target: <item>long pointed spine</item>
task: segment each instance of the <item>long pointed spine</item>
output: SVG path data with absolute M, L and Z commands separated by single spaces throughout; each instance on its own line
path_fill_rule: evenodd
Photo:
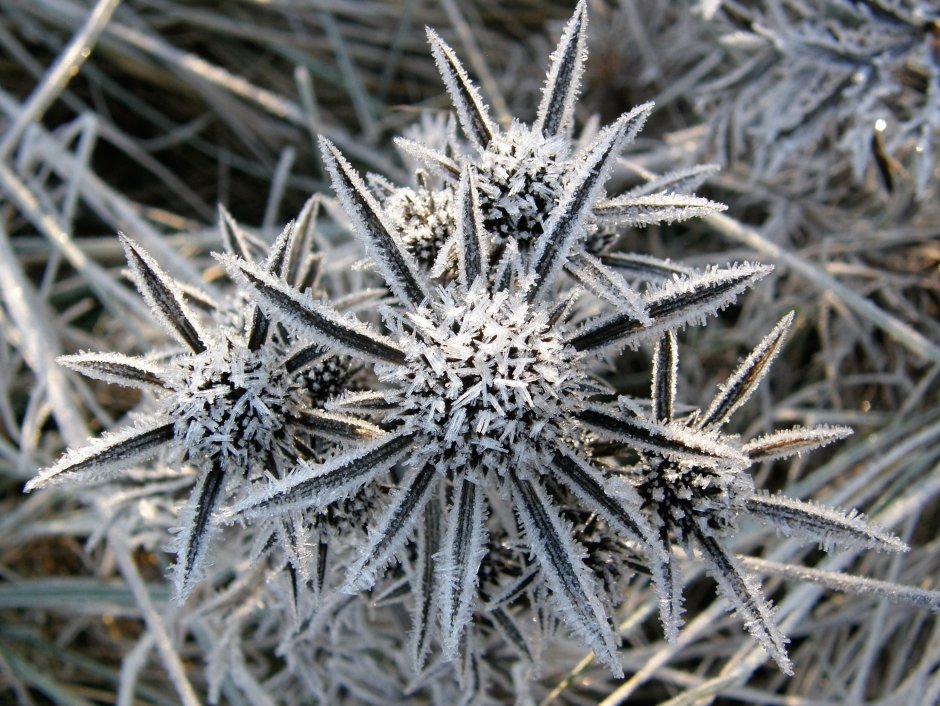
M 651 395 L 653 420 L 668 423 L 673 420 L 673 412 L 676 392 L 678 365 L 678 342 L 674 332 L 669 331 L 659 340 L 654 348 Z
M 791 311 L 774 328 L 752 351 L 722 386 L 719 393 L 712 402 L 697 425 L 701 430 L 723 425 L 737 409 L 746 402 L 770 368 L 794 319 L 794 315 Z
M 228 256 L 218 256 L 232 276 L 242 281 L 253 289 L 259 301 L 268 314 L 288 321 L 308 330 L 324 348 L 335 350 L 361 359 L 398 364 L 405 363 L 404 353 L 391 340 L 372 332 L 368 326 L 343 316 L 329 306 L 315 302 L 309 295 L 299 293 L 280 279 L 250 263 Z
M 538 110 L 535 127 L 547 137 L 562 134 L 569 128 L 573 118 L 574 107 L 577 96 L 586 58 L 587 28 L 587 6 L 585 0 L 580 0 L 572 17 L 567 24 L 557 47 L 553 54 Z
M 203 353 L 206 349 L 205 336 L 194 316 L 186 304 L 182 291 L 147 252 L 125 235 L 119 234 L 130 267 L 139 291 L 159 321 L 170 333 L 196 353 Z
M 522 525 L 539 561 L 539 567 L 571 627 L 593 648 L 598 659 L 608 666 L 615 676 L 622 676 L 622 667 L 616 656 L 618 639 L 595 592 L 593 581 L 580 556 L 580 549 L 570 538 L 570 528 L 566 527 L 536 479 L 530 480 L 511 473 L 511 481 L 515 507 Z
M 479 486 L 459 476 L 455 481 L 454 496 L 440 560 L 440 569 L 442 648 L 445 659 L 456 658 L 464 628 L 471 619 L 477 596 L 477 573 L 484 555 L 487 536 L 485 525 L 486 518 L 484 493 Z
M 26 484 L 24 489 L 28 492 L 36 488 L 61 482 L 83 480 L 87 476 L 92 480 L 100 479 L 113 472 L 125 470 L 138 463 L 156 456 L 162 448 L 174 438 L 174 423 L 161 419 L 153 425 L 141 428 L 131 427 L 105 435 L 93 441 L 87 446 L 69 451 L 56 464 L 43 470 Z
M 357 234 L 370 251 L 388 285 L 399 298 L 413 309 L 417 308 L 426 297 L 426 291 L 418 274 L 418 267 L 411 255 L 401 247 L 392 233 L 392 228 L 386 220 L 377 201 L 368 191 L 362 180 L 332 142 L 321 136 L 319 142 L 325 165 L 331 177 L 332 185 L 354 227 Z
M 179 539 L 177 563 L 174 569 L 174 580 L 177 600 L 182 603 L 186 598 L 199 580 L 202 567 L 213 532 L 212 516 L 220 502 L 224 485 L 224 472 L 217 458 L 208 470 L 202 475 L 192 493 L 189 504 L 183 513 L 184 523 Z
M 793 668 L 786 651 L 786 639 L 780 631 L 774 619 L 771 605 L 763 595 L 755 579 L 747 575 L 740 566 L 736 558 L 725 550 L 717 539 L 696 528 L 696 538 L 709 568 L 709 572 L 716 581 L 722 594 L 730 601 L 739 617 L 743 619 L 746 628 L 761 645 L 769 656 L 773 658 L 783 672 L 789 675 L 793 675 Z
M 449 95 L 456 111 L 460 124 L 468 138 L 480 149 L 485 148 L 495 134 L 495 129 L 488 115 L 488 111 L 477 90 L 470 81 L 465 71 L 451 47 L 435 32 L 428 27 L 426 30 L 432 53 Z
M 489 271 L 488 246 L 475 177 L 469 165 L 462 172 L 456 200 L 458 208 L 457 235 L 459 263 L 459 271 L 466 290 L 470 289 L 476 279 Z
M 361 551 L 358 559 L 348 571 L 344 588 L 347 593 L 366 589 L 376 581 L 379 573 L 391 559 L 394 553 L 403 545 L 424 508 L 436 490 L 438 477 L 433 465 L 427 464 L 412 470 L 405 478 L 396 492 L 391 505 L 386 511 L 375 528 L 370 530 L 368 544 Z
M 537 242 L 533 256 L 532 272 L 534 283 L 529 292 L 529 301 L 535 301 L 543 291 L 551 291 L 550 287 L 566 259 L 573 242 L 584 234 L 584 224 L 597 200 L 609 172 L 610 165 L 622 146 L 633 138 L 642 126 L 652 108 L 652 104 L 644 104 L 624 115 L 600 134 L 580 166 L 578 176 L 567 189 L 557 209 L 557 214 L 550 219 L 543 234 Z

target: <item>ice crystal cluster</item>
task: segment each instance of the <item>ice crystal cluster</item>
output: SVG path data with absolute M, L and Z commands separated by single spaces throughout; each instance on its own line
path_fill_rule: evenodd
M 703 166 L 654 177 L 624 194 L 605 191 L 612 168 L 652 111 L 651 103 L 635 108 L 593 133 L 574 138 L 574 107 L 586 58 L 587 8 L 580 2 L 552 56 L 535 122 L 498 125 L 452 49 L 430 29 L 427 36 L 462 132 L 436 144 L 400 139 L 399 148 L 421 164 L 412 183 L 398 186 L 374 174 L 364 179 L 328 139 L 319 143 L 335 194 L 386 290 L 332 297 L 318 286 L 312 205 L 259 257 L 259 242 L 222 214 L 223 264 L 231 280 L 226 293 L 198 292 L 170 277 L 133 239 L 122 237 L 134 282 L 175 347 L 154 356 L 83 352 L 61 362 L 88 376 L 148 392 L 136 421 L 68 453 L 30 482 L 30 487 L 101 480 L 117 472 L 170 465 L 190 474 L 193 490 L 178 515 L 175 574 L 177 599 L 198 595 L 214 536 L 227 532 L 250 560 L 222 597 L 207 598 L 204 609 L 230 638 L 209 657 L 217 693 L 221 676 L 246 668 L 235 644 L 241 626 L 256 620 L 282 644 L 284 689 L 301 688 L 329 704 L 343 694 L 378 703 L 397 691 L 429 689 L 436 701 L 489 699 L 524 674 L 506 664 L 539 666 L 539 653 L 554 635 L 575 634 L 615 676 L 621 675 L 617 608 L 648 578 L 655 588 L 663 631 L 675 641 L 683 624 L 681 563 L 701 560 L 743 625 L 786 673 L 791 665 L 769 601 L 729 546 L 740 521 L 750 518 L 822 545 L 902 551 L 906 545 L 856 514 L 762 491 L 755 486 L 752 466 L 835 442 L 850 433 L 846 427 L 791 428 L 746 441 L 722 429 L 764 378 L 794 319 L 788 314 L 747 356 L 702 411 L 676 401 L 681 332 L 707 322 L 771 270 L 747 261 L 695 269 L 616 249 L 616 234 L 626 228 L 698 217 L 724 207 L 691 193 L 712 169 Z M 650 398 L 629 397 L 604 377 L 625 348 L 652 352 Z M 411 625 L 407 636 L 370 625 L 370 610 L 404 605 Z M 363 302 L 381 302 L 377 316 L 360 316 L 354 309 Z M 388 662 L 377 675 L 376 653 Z M 509 649 L 511 661 L 493 657 Z

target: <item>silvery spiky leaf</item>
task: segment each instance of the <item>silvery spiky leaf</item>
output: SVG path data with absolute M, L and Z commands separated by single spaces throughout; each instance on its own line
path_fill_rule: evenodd
M 866 548 L 892 552 L 907 551 L 907 545 L 892 534 L 870 523 L 865 517 L 853 510 L 847 512 L 813 503 L 778 495 L 756 494 L 746 500 L 746 511 L 786 535 L 795 535 L 817 541 L 827 551 L 834 546 L 859 549 Z
M 415 262 L 409 253 L 396 246 L 388 223 L 380 206 L 345 159 L 328 139 L 321 138 L 319 144 L 335 190 L 346 212 L 360 237 L 368 246 L 373 259 L 380 268 L 383 277 L 398 297 L 413 306 L 419 305 L 426 296 L 426 285 L 422 282 Z
M 639 197 L 647 195 L 659 194 L 688 195 L 703 184 L 709 176 L 713 175 L 720 170 L 720 166 L 715 164 L 704 164 L 683 168 L 668 172 L 660 176 L 652 176 L 643 183 L 622 194 L 623 197 Z
M 160 377 L 162 367 L 158 364 L 142 358 L 115 353 L 82 353 L 58 358 L 59 363 L 90 378 L 124 386 L 152 390 L 167 389 Z
M 181 287 L 166 274 L 146 251 L 124 235 L 119 234 L 135 284 L 160 324 L 171 334 L 197 354 L 206 350 L 203 332 L 193 313 L 185 303 Z
M 620 311 L 587 321 L 568 338 L 568 343 L 579 351 L 603 351 L 637 345 L 641 340 L 650 340 L 660 333 L 693 324 L 703 323 L 706 317 L 714 314 L 734 301 L 737 296 L 757 280 L 772 271 L 771 267 L 746 263 L 722 269 L 710 269 L 705 272 L 676 277 L 647 292 L 642 299 L 644 317 L 638 316 L 633 307 L 625 306 Z
M 738 515 L 749 514 L 787 535 L 793 534 L 814 539 L 827 548 L 835 544 L 852 548 L 874 548 L 885 551 L 905 551 L 906 545 L 891 534 L 868 523 L 861 516 L 777 495 L 765 495 L 756 489 L 747 468 L 755 463 L 809 450 L 845 437 L 851 432 L 843 427 L 822 427 L 813 429 L 798 428 L 770 434 L 742 446 L 731 464 L 717 456 L 706 463 L 687 455 L 672 457 L 667 453 L 630 444 L 640 450 L 640 462 L 628 471 L 652 524 L 659 529 L 667 546 L 674 540 L 687 547 L 697 546 L 721 593 L 731 602 L 748 630 L 785 673 L 792 673 L 784 638 L 774 623 L 771 606 L 761 593 L 757 583 L 722 544 L 724 538 L 734 533 Z M 719 430 L 750 397 L 771 366 L 794 319 L 792 312 L 783 318 L 730 375 L 704 412 L 697 410 L 680 419 L 675 419 L 675 390 L 678 362 L 675 336 L 668 334 L 655 346 L 650 419 L 667 423 L 679 439 L 692 430 L 717 446 L 735 444 L 733 437 L 725 442 Z M 666 576 L 659 582 L 662 618 L 668 635 L 674 635 L 678 627 L 678 596 L 669 592 L 680 590 L 675 561 L 661 567 Z M 590 421 L 595 430 L 607 432 L 611 441 L 630 441 L 625 431 L 616 431 L 615 418 L 594 412 Z
M 431 29 L 427 27 L 427 34 L 433 56 L 455 108 L 462 128 L 469 139 L 479 148 L 485 148 L 492 138 L 495 128 L 488 115 L 488 108 L 483 102 L 476 88 L 471 83 L 467 74 L 453 50 Z
M 352 370 L 342 359 L 300 346 L 271 325 L 261 310 L 236 296 L 212 304 L 207 311 L 213 318 L 201 318 L 188 304 L 187 287 L 171 278 L 141 246 L 121 235 L 134 281 L 160 324 L 182 347 L 168 355 L 143 357 L 109 353 L 82 353 L 61 358 L 61 363 L 87 376 L 111 383 L 148 389 L 155 398 L 139 421 L 70 451 L 28 483 L 27 490 L 54 484 L 99 481 L 160 456 L 170 464 L 188 464 L 194 470 L 194 488 L 180 514 L 173 548 L 179 557 L 174 571 L 177 598 L 183 600 L 197 583 L 206 564 L 207 551 L 217 526 L 216 516 L 224 504 L 244 491 L 240 485 L 269 473 L 284 474 L 300 460 L 318 454 L 335 442 L 359 442 L 382 435 L 382 430 L 367 421 L 317 409 L 327 397 L 343 390 Z M 309 271 L 295 264 L 307 255 L 310 206 L 297 224 L 290 225 L 275 242 L 263 266 L 276 277 L 299 281 L 309 279 Z M 220 225 L 223 243 L 233 252 L 247 253 L 257 246 L 223 210 Z
M 650 224 L 675 222 L 703 216 L 725 210 L 725 205 L 700 197 L 674 193 L 654 193 L 654 194 L 634 196 L 626 195 L 602 201 L 594 207 L 594 217 L 603 225 L 623 225 L 641 227 Z
M 550 68 L 547 75 L 534 127 L 547 136 L 564 134 L 573 122 L 574 109 L 586 57 L 587 21 L 587 3 L 582 0 L 578 4 L 574 14 L 567 24 L 557 47 L 551 58 Z
M 657 282 L 661 282 L 677 276 L 688 276 L 694 273 L 692 269 L 667 260 L 664 260 L 647 255 L 631 253 L 607 253 L 600 256 L 601 262 L 609 269 L 616 271 L 626 278 Z
M 568 254 L 574 244 L 584 239 L 586 231 L 586 222 L 598 201 L 612 161 L 624 143 L 631 141 L 642 125 L 651 109 L 647 104 L 634 109 L 600 132 L 595 141 L 591 144 L 559 194 L 558 204 L 550 210 L 541 234 L 534 243 L 531 268 L 536 281 L 536 292 L 540 291 L 539 284 L 553 280 L 557 272 L 567 261 Z

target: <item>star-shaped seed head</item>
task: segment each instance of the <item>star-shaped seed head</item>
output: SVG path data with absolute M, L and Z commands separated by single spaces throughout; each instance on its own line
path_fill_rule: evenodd
M 465 467 L 479 473 L 501 475 L 535 444 L 548 448 L 555 439 L 566 435 L 565 408 L 574 399 L 581 380 L 577 353 L 562 341 L 543 308 L 529 305 L 524 295 L 515 289 L 490 293 L 481 277 L 467 293 L 457 292 L 454 285 L 441 290 L 440 297 L 410 314 L 400 323 L 404 335 L 398 340 L 406 359 L 403 365 L 378 367 L 380 380 L 394 386 L 386 397 L 401 408 L 401 416 L 414 431 L 436 441 L 431 445 L 440 462 L 452 471 Z

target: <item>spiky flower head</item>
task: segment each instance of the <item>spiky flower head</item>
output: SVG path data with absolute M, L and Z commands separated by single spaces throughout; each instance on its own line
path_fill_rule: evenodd
M 400 343 L 406 359 L 404 365 L 378 365 L 379 380 L 392 386 L 386 398 L 401 410 L 389 420 L 402 422 L 411 433 L 426 435 L 445 470 L 451 473 L 465 466 L 477 473 L 505 475 L 512 461 L 527 451 L 529 440 L 537 438 L 547 446 L 567 436 L 564 406 L 585 383 L 577 352 L 564 344 L 556 329 L 551 328 L 547 310 L 531 306 L 518 288 L 490 293 L 480 278 L 468 292 L 458 292 L 453 284 L 439 290 L 433 300 L 402 319 Z
M 399 305 L 386 309 L 384 334 L 295 290 L 258 266 L 236 258 L 224 259 L 230 273 L 248 285 L 267 314 L 328 349 L 372 363 L 385 390 L 372 399 L 358 395 L 333 402 L 331 410 L 352 416 L 370 403 L 385 405 L 384 436 L 320 464 L 305 464 L 239 504 L 235 511 L 256 517 L 329 504 L 382 479 L 397 464 L 402 468 L 400 481 L 347 576 L 347 590 L 369 588 L 389 563 L 406 559 L 405 544 L 417 532 L 416 546 L 441 546 L 429 585 L 411 588 L 416 595 L 434 596 L 444 656 L 457 657 L 465 627 L 478 603 L 478 576 L 491 530 L 521 536 L 567 623 L 616 672 L 616 636 L 570 523 L 562 517 L 559 498 L 598 514 L 614 533 L 649 553 L 662 553 L 640 517 L 632 490 L 593 465 L 585 442 L 589 434 L 604 434 L 671 457 L 690 457 L 708 464 L 739 457 L 739 451 L 696 434 L 676 435 L 663 426 L 589 401 L 598 388 L 590 374 L 592 361 L 603 351 L 637 341 L 662 327 L 698 320 L 723 306 L 767 270 L 749 265 L 680 280 L 642 297 L 635 293 L 614 315 L 592 319 L 575 328 L 567 323 L 568 308 L 556 301 L 559 277 L 585 218 L 599 196 L 606 172 L 628 123 L 620 121 L 604 132 L 569 180 L 564 195 L 528 259 L 504 257 L 494 264 L 475 173 L 465 167 L 456 190 L 456 265 L 452 279 L 432 287 L 382 207 L 337 149 L 325 139 L 320 143 L 336 193 Z M 421 537 L 432 526 L 441 528 L 439 538 Z M 440 521 L 427 523 L 420 518 L 440 512 Z M 427 620 L 428 611 L 417 610 L 415 621 Z
M 742 445 L 742 462 L 728 466 L 701 463 L 640 451 L 641 462 L 628 471 L 651 524 L 656 528 L 667 547 L 675 540 L 689 550 L 698 548 L 721 593 L 730 601 L 752 635 L 785 672 L 793 673 L 785 648 L 786 640 L 775 624 L 770 603 L 764 597 L 755 578 L 747 574 L 735 556 L 724 545 L 724 540 L 734 534 L 739 516 L 749 515 L 788 535 L 795 534 L 818 542 L 826 548 L 833 544 L 855 548 L 872 548 L 884 551 L 905 551 L 907 546 L 893 535 L 868 523 L 863 517 L 790 498 L 759 493 L 747 469 L 754 464 L 812 450 L 848 436 L 851 432 L 847 427 L 795 428 L 772 433 Z M 770 368 L 794 319 L 792 312 L 782 319 L 737 367 L 705 410 L 696 410 L 679 419 L 674 412 L 678 363 L 678 346 L 675 334 L 669 333 L 656 344 L 649 419 L 672 426 L 678 433 L 692 432 L 723 440 L 721 429 L 750 397 Z M 680 616 L 681 582 L 675 561 L 661 568 L 667 593 L 661 594 L 667 633 L 677 631 Z M 734 444 L 733 437 L 724 442 Z
M 195 485 L 181 513 L 175 547 L 179 557 L 175 570 L 177 596 L 183 600 L 195 585 L 206 562 L 208 545 L 217 528 L 213 516 L 228 498 L 240 496 L 248 483 L 268 473 L 285 474 L 301 459 L 318 456 L 338 438 L 365 438 L 380 432 L 365 420 L 352 425 L 319 409 L 325 399 L 344 390 L 351 371 L 348 361 L 326 355 L 316 347 L 297 343 L 269 323 L 254 304 L 243 308 L 243 299 L 219 296 L 218 300 L 236 303 L 230 308 L 204 294 L 199 302 L 211 310 L 212 317 L 199 317 L 191 305 L 194 290 L 172 279 L 140 245 L 121 235 L 134 281 L 160 324 L 181 348 L 171 354 L 153 357 L 103 353 L 84 353 L 63 357 L 60 362 L 85 375 L 108 382 L 146 389 L 156 397 L 147 411 L 135 423 L 70 451 L 28 483 L 27 488 L 100 479 L 161 456 L 172 465 L 189 464 L 195 471 Z M 280 235 L 264 265 L 280 277 L 291 276 L 295 282 L 310 281 L 309 262 L 299 266 L 310 215 L 309 206 L 299 224 L 292 224 Z M 250 254 L 253 245 L 223 211 L 221 225 L 224 242 L 230 253 Z
M 599 132 L 592 141 L 587 135 L 578 143 L 572 140 L 575 107 L 586 60 L 587 2 L 580 1 L 551 58 L 535 121 L 530 125 L 514 119 L 505 131 L 490 117 L 490 111 L 451 47 L 433 30 L 427 29 L 431 50 L 470 148 L 462 154 L 448 155 L 436 148 L 408 140 L 398 140 L 399 146 L 451 184 L 458 182 L 463 164 L 469 164 L 478 185 L 480 208 L 496 260 L 511 242 L 524 261 L 528 261 L 541 237 L 564 208 L 570 185 L 580 171 L 595 168 L 591 161 L 598 145 L 604 143 L 614 156 L 634 139 L 654 107 L 649 103 L 636 107 Z M 614 238 L 595 236 L 599 229 L 682 220 L 723 209 L 722 205 L 687 193 L 699 183 L 686 172 L 651 179 L 651 188 L 642 187 L 611 199 L 600 189 L 573 232 L 572 253 L 598 253 L 609 247 Z M 441 256 L 453 255 L 450 242 Z M 578 272 L 577 257 L 569 265 Z
M 431 269 L 441 251 L 452 237 L 456 227 L 454 216 L 454 197 L 453 188 L 447 185 L 439 189 L 433 189 L 428 182 L 419 179 L 419 185 L 413 188 L 405 187 L 392 189 L 383 200 L 383 208 L 402 236 L 403 243 L 408 250 L 424 268 Z

